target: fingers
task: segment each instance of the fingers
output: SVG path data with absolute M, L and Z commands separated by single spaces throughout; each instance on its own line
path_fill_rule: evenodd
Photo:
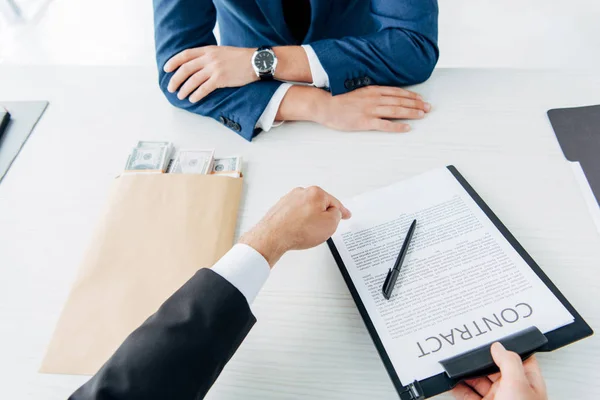
M 340 212 L 340 217 L 343 219 L 349 219 L 352 215 L 350 211 L 335 197 L 326 192 L 325 193 L 327 196 L 327 208 L 328 212 L 331 208 L 337 208 Z
M 210 78 L 196 89 L 189 98 L 190 102 L 195 103 L 199 101 L 205 97 L 216 89 L 215 78 Z
M 170 80 L 167 88 L 169 92 L 173 93 L 191 76 L 201 70 L 203 66 L 203 61 L 199 58 L 190 61 L 182 65 L 177 70 Z
M 182 65 L 188 62 L 201 56 L 204 52 L 204 47 L 199 47 L 197 48 L 187 49 L 181 52 L 174 56 L 165 63 L 163 70 L 168 73 L 174 71 Z
M 420 119 L 424 117 L 425 113 L 423 110 L 411 108 L 407 108 L 399 106 L 376 106 L 373 110 L 373 115 L 380 118 L 395 119 Z
M 501 384 L 500 382 L 496 383 L 493 383 L 490 390 L 484 398 L 484 400 L 493 400 L 496 398 L 496 394 Z
M 507 351 L 501 343 L 497 342 L 491 346 L 491 354 L 495 363 L 500 369 L 502 380 L 508 380 L 516 384 L 527 383 L 526 381 L 525 372 L 522 361 L 519 355 L 513 352 Z
M 325 213 L 330 216 L 330 217 L 333 221 L 333 226 L 337 227 L 337 226 L 342 219 L 342 213 L 340 209 L 336 207 L 331 207 L 327 209 Z
M 492 386 L 492 382 L 486 377 L 478 377 L 480 378 L 470 379 L 466 380 L 465 383 L 476 391 L 480 396 L 486 396 L 489 392 Z
M 451 392 L 453 396 L 454 396 L 456 400 L 480 400 L 483 398 L 474 391 L 470 387 L 463 383 L 459 383 Z
M 327 192 L 321 188 L 317 186 L 312 186 L 305 189 L 300 188 L 299 191 L 305 190 L 309 200 L 322 207 L 324 211 L 329 211 L 335 209 L 339 210 L 340 215 L 340 219 L 348 219 L 351 217 L 351 213 L 338 199 Z
M 196 90 L 210 78 L 210 76 L 205 70 L 201 70 L 197 72 L 188 79 L 178 91 L 177 96 L 180 100 L 187 98 L 189 94 Z M 192 98 L 189 99 L 192 101 Z
M 375 118 L 371 121 L 370 128 L 372 130 L 395 133 L 404 133 L 410 131 L 410 127 L 408 124 L 382 119 Z
M 407 98 L 412 99 L 422 100 L 422 96 L 414 92 L 401 88 L 389 86 L 375 86 L 376 90 L 382 95 L 387 96 L 403 97 Z
M 402 107 L 415 109 L 420 110 L 427 112 L 431 111 L 431 105 L 428 103 L 421 100 L 417 100 L 408 98 L 401 97 L 385 96 L 381 96 L 379 100 L 379 105 L 384 105 Z
M 494 374 L 488 375 L 488 379 L 492 382 L 494 383 L 500 379 L 501 375 L 501 373 L 499 372 Z
M 533 388 L 536 393 L 546 393 L 546 386 L 539 365 L 535 356 L 532 356 L 523 363 L 524 368 L 526 377 L 529 383 Z

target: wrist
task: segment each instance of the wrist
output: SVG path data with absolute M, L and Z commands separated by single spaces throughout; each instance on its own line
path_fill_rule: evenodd
M 294 121 L 308 121 L 320 123 L 325 118 L 330 102 L 331 97 L 328 92 L 313 87 L 293 85 L 288 91 L 282 101 L 276 117 L 277 120 Z
M 330 115 L 330 111 L 329 111 L 333 97 L 330 93 L 324 90 L 320 89 L 316 89 L 317 91 L 314 96 L 314 100 L 311 102 L 311 106 L 310 115 L 312 116 L 311 121 L 318 123 L 322 125 L 326 125 L 325 123 L 328 115 Z
M 286 251 L 278 242 L 276 236 L 258 226 L 242 235 L 238 243 L 244 244 L 251 247 L 263 256 L 271 268 L 273 267 Z
M 275 79 L 286 81 L 312 83 L 313 81 L 310 66 L 306 52 L 301 46 L 279 46 L 272 48 L 278 60 L 278 65 L 275 74 Z

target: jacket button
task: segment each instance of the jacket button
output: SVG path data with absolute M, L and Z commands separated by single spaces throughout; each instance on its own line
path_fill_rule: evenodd
M 370 85 L 372 82 L 370 77 L 366 76 L 363 79 L 363 85 L 366 86 Z
M 237 132 L 241 131 L 241 125 L 240 127 L 239 123 L 234 123 L 232 127 L 233 127 L 233 129 Z
M 219 119 L 220 123 L 224 124 L 225 126 L 226 122 L 226 118 L 222 116 L 220 116 Z
M 346 89 L 350 90 L 354 89 L 355 86 L 353 80 L 348 79 L 348 80 L 345 81 L 344 85 Z

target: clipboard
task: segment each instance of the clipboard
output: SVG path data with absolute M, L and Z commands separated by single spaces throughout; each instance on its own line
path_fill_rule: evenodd
M 490 350 L 491 343 L 473 349 L 440 362 L 444 368 L 444 372 L 419 381 L 409 382 L 402 382 L 399 378 L 375 327 L 343 261 L 331 237 L 327 243 L 353 298 L 388 373 L 401 400 L 422 400 L 450 390 L 464 379 L 491 374 L 498 371 L 491 357 Z M 574 319 L 572 323 L 544 334 L 538 329 L 533 327 L 505 337 L 499 340 L 508 350 L 516 352 L 524 359 L 537 352 L 549 352 L 557 349 L 592 335 L 593 331 L 532 258 L 454 166 L 447 166 L 447 168 L 499 231 L 541 280 L 572 315 Z

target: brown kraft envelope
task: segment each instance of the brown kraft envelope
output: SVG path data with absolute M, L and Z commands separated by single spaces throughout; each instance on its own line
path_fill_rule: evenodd
M 127 336 L 157 310 L 159 306 L 200 268 L 210 267 L 231 248 L 234 236 L 238 209 L 242 191 L 243 178 L 187 174 L 135 174 L 118 176 L 113 184 L 107 207 L 94 234 L 57 325 L 40 370 L 45 373 L 82 374 L 95 374 Z

